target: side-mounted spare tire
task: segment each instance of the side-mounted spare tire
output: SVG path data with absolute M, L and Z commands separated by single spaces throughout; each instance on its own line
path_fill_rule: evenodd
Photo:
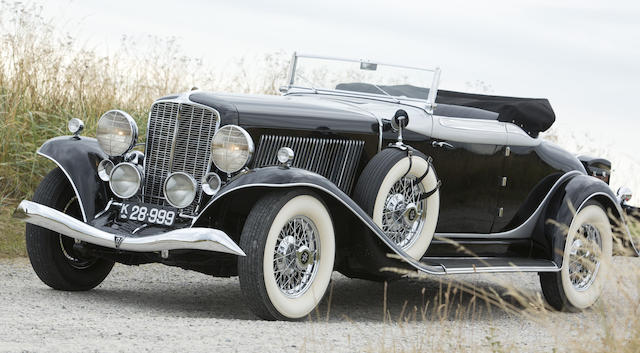
M 375 223 L 384 231 L 386 235 L 409 255 L 415 259 L 420 259 L 425 253 L 433 238 L 439 214 L 439 181 L 430 159 L 420 152 L 411 149 L 387 148 L 372 158 L 364 169 L 356 185 L 354 193 L 354 199 L 372 218 Z

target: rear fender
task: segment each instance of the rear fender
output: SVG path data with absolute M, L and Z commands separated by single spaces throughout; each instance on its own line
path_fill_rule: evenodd
M 585 175 L 577 175 L 569 180 L 565 185 L 557 190 L 547 209 L 546 215 L 545 234 L 549 245 L 546 249 L 547 254 L 559 267 L 562 263 L 567 231 L 576 213 L 586 206 L 589 201 L 595 201 L 601 204 L 609 215 L 610 221 L 614 229 L 614 236 L 619 236 L 618 242 L 614 238 L 614 242 L 633 250 L 634 255 L 639 255 L 638 249 L 623 216 L 623 211 L 616 200 L 616 196 L 608 185 L 599 179 Z
M 37 151 L 38 155 L 45 157 L 54 162 L 64 173 L 68 179 L 78 199 L 82 212 L 83 220 L 86 222 L 94 218 L 96 211 L 96 204 L 107 199 L 106 189 L 97 174 L 97 167 L 101 160 L 109 157 L 101 149 L 96 139 L 87 137 L 65 136 L 61 136 L 46 141 Z
M 321 175 L 301 169 L 295 168 L 267 167 L 252 170 L 237 177 L 223 187 L 206 205 L 198 217 L 193 220 L 194 226 L 201 217 L 213 216 L 207 212 L 227 198 L 241 195 L 245 198 L 247 194 L 242 192 L 250 189 L 265 190 L 271 190 L 293 188 L 307 188 L 314 191 L 338 207 L 332 211 L 332 215 L 335 220 L 335 212 L 345 212 L 357 219 L 357 222 L 368 230 L 367 234 L 376 238 L 384 247 L 385 253 L 389 253 L 394 257 L 402 260 L 416 270 L 432 274 L 444 274 L 442 266 L 427 265 L 408 256 L 405 252 L 386 236 L 382 230 L 376 225 L 368 214 L 363 210 L 346 194 L 330 181 Z M 370 241 L 366 241 L 360 246 L 366 248 L 371 246 Z M 364 249 L 363 254 L 376 251 L 370 248 Z M 396 259 L 393 264 L 400 264 Z

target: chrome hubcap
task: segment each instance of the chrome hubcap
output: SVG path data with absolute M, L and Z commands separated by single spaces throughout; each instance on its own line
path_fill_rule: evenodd
M 306 292 L 312 283 L 318 268 L 319 251 L 318 232 L 314 223 L 308 218 L 304 216 L 295 216 L 289 220 L 280 232 L 276 243 L 273 266 L 276 282 L 279 288 L 286 296 L 291 298 L 299 296 Z
M 403 177 L 394 184 L 387 196 L 382 218 L 382 229 L 388 237 L 398 245 L 404 248 L 411 246 L 422 230 L 425 222 L 426 200 L 420 200 L 420 195 L 425 192 L 422 184 L 417 182 L 415 177 Z
M 569 277 L 574 288 L 579 291 L 587 290 L 593 283 L 595 279 L 600 266 L 600 256 L 602 249 L 602 242 L 600 233 L 596 227 L 590 224 L 584 224 L 578 231 L 571 244 L 569 252 Z

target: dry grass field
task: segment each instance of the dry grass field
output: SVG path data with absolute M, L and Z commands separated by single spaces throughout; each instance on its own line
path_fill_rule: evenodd
M 101 114 L 110 109 L 121 109 L 130 113 L 144 131 L 148 108 L 154 99 L 171 92 L 185 91 L 194 86 L 220 91 L 275 94 L 286 72 L 286 54 L 276 53 L 259 58 L 259 69 L 239 59 L 233 68 L 207 68 L 200 60 L 179 56 L 180 48 L 177 41 L 148 40 L 144 46 L 125 38 L 116 54 L 105 57 L 82 47 L 73 37 L 59 31 L 37 6 L 1 1 L 0 9 L 0 258 L 25 257 L 23 225 L 12 221 L 11 214 L 18 200 L 29 197 L 42 177 L 52 168 L 52 164 L 34 153 L 38 147 L 49 138 L 67 133 L 67 121 L 74 116 L 85 121 L 87 135 L 91 135 Z M 583 316 L 591 322 L 577 322 L 570 316 L 562 318 L 563 313 L 551 313 L 541 297 L 540 289 L 519 289 L 517 277 L 499 276 L 488 285 L 448 278 L 442 281 L 430 279 L 432 284 L 427 296 L 417 285 L 400 292 L 411 297 L 410 303 L 396 297 L 389 308 L 386 288 L 382 299 L 368 304 L 379 305 L 380 318 L 370 331 L 366 319 L 354 324 L 366 338 L 358 348 L 369 351 L 408 352 L 430 350 L 440 351 L 463 350 L 503 352 L 510 351 L 538 351 L 534 342 L 526 346 L 520 345 L 521 330 L 537 330 L 532 334 L 558 338 L 549 350 L 580 352 L 640 352 L 640 308 L 638 302 L 640 287 L 640 268 L 638 259 L 626 259 L 616 265 L 619 270 L 610 282 L 616 287 L 614 300 L 604 300 Z M 496 327 L 497 332 L 483 332 L 480 340 L 469 338 L 465 327 L 486 321 L 491 328 L 491 310 L 502 312 L 514 325 L 507 325 L 513 334 Z M 330 338 L 316 339 L 312 332 L 307 331 L 309 346 L 296 347 L 301 351 L 332 350 Z M 331 318 L 327 324 L 341 330 L 340 325 L 350 322 L 348 316 L 330 316 L 330 305 L 310 321 L 322 323 L 323 317 Z M 406 331 L 419 338 L 414 342 L 398 341 L 394 337 L 407 337 Z M 334 303 L 343 303 L 345 298 L 333 297 Z M 2 265 L 7 265 L 19 260 L 3 260 Z M 438 330 L 439 326 L 447 329 L 435 333 L 427 330 Z M 25 281 L 35 280 L 32 276 L 21 279 Z M 638 224 L 633 224 L 634 231 L 639 232 Z M 1 274 L 9 276 L 10 272 L 2 270 Z M 258 70 L 262 75 L 251 75 Z

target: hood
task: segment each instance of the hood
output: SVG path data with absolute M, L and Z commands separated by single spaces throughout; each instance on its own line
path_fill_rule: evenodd
M 390 119 L 398 109 L 404 109 L 409 113 L 410 119 L 427 115 L 422 109 L 408 104 L 369 99 L 312 94 L 306 94 L 279 96 L 265 95 L 233 94 L 226 94 L 203 92 L 194 92 L 188 97 L 191 101 L 213 107 L 223 115 L 222 110 L 233 110 L 237 115 L 237 121 L 228 123 L 235 123 L 248 128 L 267 128 L 309 130 L 325 129 L 340 132 L 362 131 L 364 125 L 369 132 L 379 132 L 379 121 Z

